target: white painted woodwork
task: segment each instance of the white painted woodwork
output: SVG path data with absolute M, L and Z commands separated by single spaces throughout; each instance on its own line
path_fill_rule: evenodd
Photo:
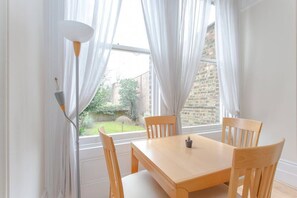
M 4 0 L 0 2 L 0 138 L 0 193 L 0 197 L 6 197 L 7 189 L 7 140 L 6 142 L 7 136 L 7 81 L 7 49 L 6 45 L 7 37 L 7 12 L 6 7 L 8 1 Z
M 104 154 L 102 147 L 93 147 L 95 148 L 80 150 L 81 181 L 82 198 L 104 198 L 108 197 L 109 187 L 109 181 L 108 176 Z M 130 143 L 123 143 L 116 146 L 118 161 L 120 166 L 120 170 L 123 176 L 130 174 Z
M 280 181 L 285 184 L 294 188 L 297 189 L 297 163 L 296 163 L 282 159 L 279 160 L 281 161 L 279 161 L 275 177 L 276 180 Z

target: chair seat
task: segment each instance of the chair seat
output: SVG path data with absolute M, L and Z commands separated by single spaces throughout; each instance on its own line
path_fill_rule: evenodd
M 129 175 L 122 178 L 122 182 L 124 191 L 124 197 L 127 198 L 170 198 L 167 194 L 160 186 L 151 176 L 147 171 L 140 171 L 140 172 Z
M 205 189 L 200 191 L 194 192 L 190 194 L 190 198 L 228 198 L 228 186 L 226 185 L 222 184 L 209 188 Z M 237 198 L 241 198 L 242 197 L 238 194 L 237 193 Z

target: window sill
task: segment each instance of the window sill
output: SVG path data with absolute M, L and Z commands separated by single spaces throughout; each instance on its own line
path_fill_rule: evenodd
M 146 138 L 146 131 L 136 131 L 134 132 L 128 132 L 122 133 L 110 134 L 111 138 L 112 137 L 115 144 L 119 144 L 133 141 L 134 140 L 142 139 Z M 83 136 L 79 138 L 80 142 L 80 150 L 90 148 L 101 146 L 101 140 L 98 134 L 93 136 Z
M 211 125 L 204 125 L 188 127 L 183 127 L 182 133 L 185 134 L 189 134 L 193 133 L 202 134 L 209 137 L 213 137 L 211 135 L 216 133 L 221 132 L 221 124 L 213 124 Z M 129 132 L 123 133 L 111 134 L 116 145 L 118 144 L 129 143 L 129 142 L 146 138 L 146 131 L 138 131 L 134 132 Z M 79 138 L 80 140 L 80 150 L 82 150 L 99 147 L 102 146 L 101 141 L 98 134 L 93 136 L 83 136 Z

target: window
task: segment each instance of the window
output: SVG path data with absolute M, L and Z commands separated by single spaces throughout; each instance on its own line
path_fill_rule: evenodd
M 140 0 L 123 0 L 118 23 L 113 42 L 113 47 L 108 62 L 104 77 L 94 98 L 90 104 L 80 116 L 81 125 L 80 132 L 82 136 L 97 135 L 98 127 L 104 127 L 107 133 L 116 133 L 136 131 L 144 131 L 144 116 L 149 116 L 151 111 L 150 90 L 150 56 L 147 38 Z
M 216 124 L 220 123 L 220 107 L 219 86 L 216 61 L 215 50 L 215 15 L 214 13 L 215 9 L 212 5 L 210 14 L 209 25 L 207 31 L 205 43 L 200 68 L 197 75 L 191 91 L 182 111 L 181 112 L 181 119 L 183 127 Z
M 123 0 L 121 11 L 113 43 L 113 48 L 111 52 L 104 78 L 101 83 L 97 93 L 92 101 L 85 111 L 80 115 L 81 127 L 80 131 L 82 136 L 97 135 L 98 127 L 103 126 L 108 133 L 118 133 L 136 131 L 144 131 L 144 117 L 150 115 L 154 104 L 159 103 L 151 97 L 151 88 L 155 78 L 151 73 L 152 66 L 145 27 L 140 0 Z M 182 123 L 183 127 L 193 127 L 203 125 L 217 124 L 220 120 L 220 108 L 219 87 L 216 67 L 215 50 L 214 11 L 213 5 L 203 53 L 200 70 L 197 76 L 191 92 L 181 114 Z
M 215 37 L 214 24 L 211 24 L 208 28 L 202 59 L 199 71 L 197 75 L 192 89 L 181 113 L 181 117 L 183 126 L 192 126 L 201 125 L 216 124 L 220 122 L 220 107 L 219 86 L 217 72 L 217 67 L 215 57 Z

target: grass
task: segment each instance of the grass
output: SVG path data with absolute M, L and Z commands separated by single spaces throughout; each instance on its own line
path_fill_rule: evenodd
M 114 133 L 118 133 L 136 131 L 145 130 L 144 127 L 132 125 L 123 124 L 123 126 L 121 122 L 95 122 L 92 128 L 87 128 L 83 134 L 83 136 L 93 135 L 97 135 L 98 134 L 98 130 L 100 127 L 104 127 L 105 131 L 109 134 Z

